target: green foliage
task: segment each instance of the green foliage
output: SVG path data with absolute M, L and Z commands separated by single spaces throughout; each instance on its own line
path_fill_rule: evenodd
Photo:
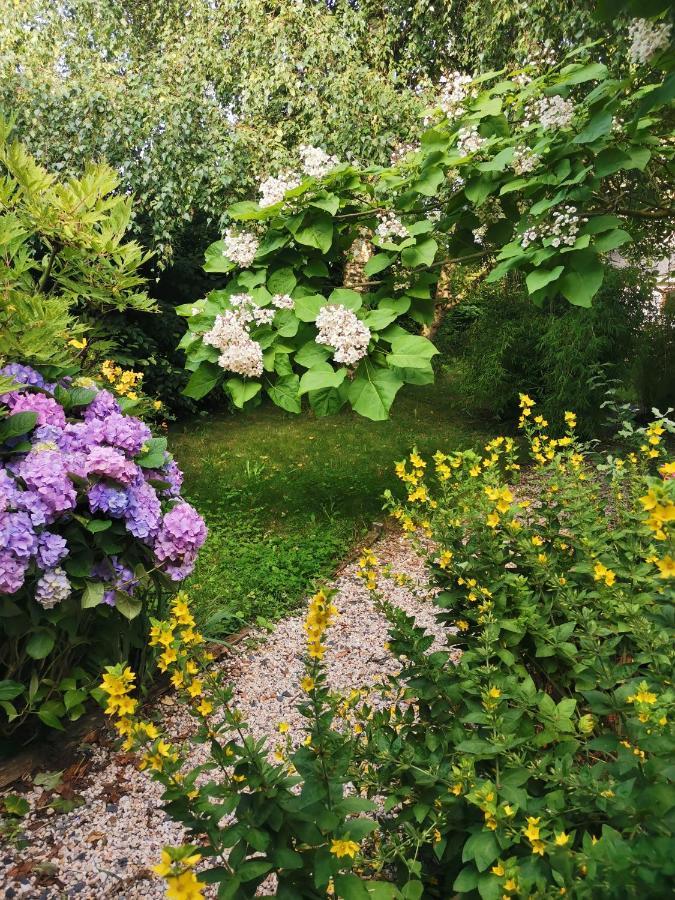
M 486 281 L 494 284 L 510 274 L 524 278 L 530 298 L 538 307 L 562 297 L 574 306 L 589 308 L 605 277 L 609 253 L 644 236 L 643 220 L 667 221 L 669 213 L 659 195 L 662 175 L 671 165 L 668 82 L 644 80 L 642 69 L 611 72 L 598 58 L 597 45 L 574 50 L 542 75 L 530 66 L 526 72 L 489 73 L 461 87 L 461 104 L 454 103 L 454 117 L 436 116 L 436 125 L 423 135 L 420 149 L 388 169 L 336 165 L 321 178 L 308 177 L 274 203 L 239 202 L 229 209 L 229 216 L 258 230 L 243 232 L 241 240 L 254 242 L 254 261 L 202 301 L 177 308 L 187 318 L 189 331 L 181 342 L 192 375 L 185 392 L 196 400 L 223 385 L 239 407 L 259 402 L 259 392 L 246 393 L 240 379 L 227 378 L 218 366 L 232 366 L 221 339 L 203 337 L 233 311 L 232 296 L 244 294 L 272 320 L 249 328 L 248 346 L 263 354 L 262 390 L 281 408 L 299 413 L 305 392 L 316 414 L 328 414 L 348 403 L 357 413 L 376 420 L 385 418 L 401 385 L 431 380 L 434 348 L 424 337 L 410 335 L 401 325 L 432 322 L 439 276 L 451 264 L 484 260 L 491 268 Z M 370 337 L 366 354 L 336 369 L 328 360 L 337 348 L 323 343 L 325 357 L 316 359 L 318 328 L 313 325 L 324 306 L 341 305 L 354 314 Z M 363 283 L 344 282 L 350 251 L 365 233 L 378 253 L 367 264 Z M 236 268 L 230 237 L 207 248 L 206 271 L 228 273 Z M 639 209 L 624 208 L 615 192 L 617 178 L 629 178 L 641 200 Z M 275 311 L 275 293 L 290 294 L 294 308 Z M 235 370 L 250 377 L 257 369 L 242 365 Z M 662 54 L 666 68 L 672 54 Z
M 433 639 L 396 608 L 388 609 L 394 627 L 392 647 L 404 666 L 390 688 L 401 691 L 401 703 L 384 714 L 364 707 L 361 718 L 368 733 L 359 752 L 372 778 L 372 793 L 388 792 L 387 808 L 396 810 L 384 826 L 382 859 L 406 872 L 415 861 L 429 896 L 553 896 L 564 891 L 569 897 L 666 895 L 674 874 L 671 855 L 675 798 L 668 762 L 673 752 L 672 648 L 674 464 L 664 464 L 663 437 L 669 423 L 657 421 L 643 431 L 641 454 L 592 462 L 576 439 L 574 415 L 568 413 L 565 437 L 549 439 L 545 422 L 525 395 L 521 401 L 522 419 L 537 468 L 518 481 L 515 442 L 500 437 L 488 444 L 482 457 L 472 452 L 437 454 L 428 463 L 415 453 L 397 471 L 408 487 L 408 502 L 392 504 L 402 524 L 424 522 L 435 543 L 427 558 L 439 591 L 435 601 L 461 655 L 428 651 Z M 436 828 L 436 841 L 415 850 L 429 829 Z M 663 477 L 647 475 L 652 460 Z
M 560 300 L 554 301 L 539 309 L 533 309 L 517 278 L 508 278 L 504 286 L 482 284 L 467 293 L 446 315 L 437 339 L 443 365 L 450 367 L 457 389 L 469 407 L 501 419 L 516 418 L 519 391 L 525 387 L 536 398 L 545 417 L 561 424 L 565 409 L 575 409 L 579 413 L 584 435 L 596 436 L 605 417 L 600 406 L 601 394 L 588 382 L 601 371 L 619 381 L 629 394 L 632 388 L 635 356 L 645 341 L 652 285 L 636 271 L 611 269 L 590 310 L 580 309 Z
M 132 211 L 132 199 L 113 195 L 120 181 L 109 166 L 88 164 L 80 178 L 70 177 L 60 181 L 37 162 L 20 142 L 11 139 L 12 122 L 0 118 L 0 288 L 4 296 L 0 317 L 0 356 L 13 361 L 65 365 L 74 360 L 75 350 L 70 341 L 81 343 L 88 319 L 100 319 L 111 310 L 153 310 L 153 304 L 142 289 L 144 281 L 138 270 L 149 258 L 136 242 L 124 242 Z

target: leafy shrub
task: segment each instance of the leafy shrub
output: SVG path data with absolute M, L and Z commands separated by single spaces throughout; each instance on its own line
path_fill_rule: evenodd
M 635 361 L 634 376 L 642 407 L 649 410 L 655 407 L 662 411 L 675 404 L 675 308 L 675 295 L 671 294 L 652 313 L 644 329 L 638 348 Z
M 52 384 L 30 367 L 12 363 L 0 371 L 4 377 L 0 408 L 0 609 L 1 659 L 0 704 L 6 717 L 1 730 L 8 734 L 34 713 L 47 725 L 61 727 L 61 718 L 77 719 L 103 663 L 128 657 L 130 647 L 144 648 L 148 613 L 156 609 L 165 591 L 190 573 L 207 529 L 194 509 L 180 499 L 182 474 L 166 449 L 166 438 L 156 438 L 140 419 L 124 415 L 116 398 L 90 380 L 66 378 Z
M 433 467 L 415 451 L 396 470 L 409 491 L 406 503 L 389 498 L 393 514 L 426 554 L 439 590 L 436 601 L 455 651 L 428 652 L 434 639 L 378 594 L 382 576 L 406 582 L 364 551 L 359 572 L 392 622 L 391 646 L 403 668 L 387 685 L 342 699 L 326 691 L 323 636 L 333 614 L 329 594 L 322 590 L 311 600 L 306 626 L 308 639 L 301 711 L 306 720 L 306 739 L 294 749 L 286 738 L 268 761 L 268 746 L 249 737 L 227 689 L 212 668 L 184 596 L 175 600 L 169 620 L 153 622 L 152 643 L 163 648 L 160 661 L 197 724 L 195 741 L 211 745 L 207 766 L 190 768 L 188 746 L 172 745 L 154 722 L 140 718 L 130 669 L 110 668 L 102 685 L 120 734 L 164 787 L 166 807 L 198 844 L 166 849 L 156 870 L 175 892 L 180 887 L 202 897 L 204 883 L 219 883 L 220 897 L 251 897 L 270 873 L 275 873 L 280 897 L 408 898 L 461 896 L 486 898 L 666 896 L 675 876 L 672 847 L 675 800 L 671 769 L 675 696 L 672 688 L 675 462 L 664 462 L 664 436 L 673 424 L 659 419 L 642 431 L 639 453 L 593 461 L 577 438 L 575 414 L 566 413 L 566 434 L 554 440 L 529 396 L 521 395 L 521 420 L 536 467 L 521 474 L 514 439 L 499 437 L 488 443 L 482 456 L 473 450 L 435 454 Z M 356 788 L 353 797 L 344 796 L 347 780 Z M 194 871 L 203 855 L 207 869 Z
M 646 340 L 646 317 L 651 298 L 651 282 L 635 270 L 610 270 L 591 308 L 583 309 L 556 301 L 540 309 L 533 309 L 518 279 L 512 279 L 502 288 L 483 283 L 451 310 L 445 320 L 437 342 L 444 364 L 454 368 L 459 390 L 468 405 L 500 419 L 517 418 L 519 392 L 524 387 L 535 396 L 544 416 L 561 424 L 565 410 L 573 408 L 578 411 L 585 435 L 596 434 L 604 416 L 599 406 L 600 394 L 588 382 L 601 371 L 622 383 L 625 391 L 636 395 L 633 374 L 638 350 Z

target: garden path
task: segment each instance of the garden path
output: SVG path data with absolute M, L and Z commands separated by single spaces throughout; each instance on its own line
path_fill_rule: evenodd
M 181 843 L 184 830 L 161 811 L 161 787 L 137 769 L 134 755 L 117 751 L 112 734 L 104 732 L 82 748 L 80 761 L 68 771 L 68 793 L 81 806 L 62 814 L 50 807 L 55 794 L 29 783 L 24 794 L 31 808 L 21 825 L 21 836 L 28 842 L 23 850 L 7 844 L 0 854 L 1 897 L 46 900 L 65 897 L 80 900 L 151 900 L 165 896 L 162 882 L 149 868 L 158 861 L 163 845 Z M 272 633 L 256 632 L 229 650 L 219 662 L 234 687 L 234 700 L 255 735 L 269 737 L 271 752 L 279 739 L 277 724 L 286 721 L 292 740 L 301 739 L 301 718 L 294 707 L 299 697 L 305 639 L 302 611 L 279 622 Z M 398 664 L 385 647 L 388 625 L 358 578 L 356 561 L 347 564 L 334 579 L 339 617 L 328 633 L 326 659 L 331 687 L 340 692 L 367 685 L 397 671 Z M 381 563 L 410 576 L 406 587 L 385 579 L 381 588 L 386 598 L 416 618 L 418 624 L 436 635 L 435 647 L 441 646 L 444 631 L 436 622 L 424 564 L 401 534 L 386 531 L 372 547 Z M 170 733 L 178 740 L 189 735 L 192 720 L 169 693 L 159 700 L 158 710 Z M 204 747 L 195 747 L 195 762 L 203 761 Z

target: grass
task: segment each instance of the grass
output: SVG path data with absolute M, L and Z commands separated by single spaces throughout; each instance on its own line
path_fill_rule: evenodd
M 488 436 L 484 426 L 469 421 L 458 413 L 448 380 L 439 380 L 434 386 L 410 386 L 397 398 L 390 421 L 374 423 L 348 412 L 320 420 L 305 414 L 297 417 L 269 405 L 245 414 L 221 414 L 178 424 L 172 428 L 170 446 L 185 474 L 183 493 L 203 514 L 211 531 L 188 587 L 203 627 L 212 637 L 233 632 L 252 620 L 264 625 L 293 609 L 317 580 L 331 575 L 340 560 L 382 514 L 382 491 L 394 487 L 393 464 L 417 445 L 422 452 L 478 445 Z

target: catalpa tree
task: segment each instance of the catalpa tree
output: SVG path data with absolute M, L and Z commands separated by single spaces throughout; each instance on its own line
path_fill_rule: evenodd
M 315 147 L 300 147 L 299 174 L 288 170 L 261 183 L 259 199 L 235 204 L 228 210 L 232 225 L 206 252 L 206 271 L 232 274 L 225 287 L 177 310 L 187 317 L 189 329 L 181 343 L 192 375 L 185 393 L 198 399 L 213 389 L 223 388 L 237 407 L 258 402 L 263 391 L 284 410 L 300 412 L 304 395 L 317 415 L 327 415 L 349 403 L 354 411 L 373 420 L 385 419 L 402 384 L 432 382 L 433 343 L 419 331 L 432 321 L 444 275 L 453 264 L 489 266 L 488 281 L 496 281 L 515 271 L 521 274 L 533 302 L 540 305 L 560 294 L 576 306 L 589 307 L 615 251 L 644 236 L 644 224 L 667 226 L 672 215 L 672 103 L 675 90 L 670 22 L 638 19 L 631 22 L 629 57 L 619 57 L 597 42 L 569 53 L 559 62 L 536 63 L 512 72 L 491 72 L 474 78 L 456 73 L 445 78 L 419 146 L 404 148 L 389 168 L 344 164 Z M 350 262 L 356 246 L 366 247 L 368 260 L 355 280 Z

